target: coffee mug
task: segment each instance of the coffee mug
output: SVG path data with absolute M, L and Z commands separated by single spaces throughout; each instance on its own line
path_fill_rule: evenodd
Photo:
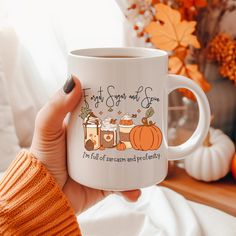
M 149 186 L 163 181 L 167 174 L 168 166 L 168 160 L 179 160 L 193 151 L 202 143 L 208 131 L 210 123 L 210 110 L 208 101 L 202 89 L 193 81 L 183 76 L 168 74 L 168 55 L 165 51 L 143 48 L 96 48 L 92 49 L 84 49 L 73 51 L 69 54 L 68 73 L 76 76 L 80 79 L 83 90 L 82 101 L 70 115 L 68 120 L 67 141 L 67 157 L 68 171 L 71 178 L 84 185 L 98 189 L 118 191 L 130 190 Z M 199 107 L 199 119 L 197 127 L 190 139 L 178 146 L 168 146 L 167 137 L 168 105 L 168 93 L 179 88 L 186 88 L 194 93 Z

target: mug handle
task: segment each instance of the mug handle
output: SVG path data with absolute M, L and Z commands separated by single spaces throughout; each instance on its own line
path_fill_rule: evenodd
M 201 88 L 193 81 L 181 75 L 177 75 L 169 74 L 168 77 L 167 88 L 167 92 L 168 94 L 172 91 L 179 88 L 184 88 L 188 89 L 192 92 L 193 92 L 195 96 L 198 103 L 199 109 L 199 119 L 198 124 L 196 129 L 190 138 L 184 143 L 180 145 L 176 146 L 169 146 L 168 149 L 168 160 L 178 160 L 182 159 L 193 151 L 199 146 L 201 145 L 207 134 L 210 126 L 210 110 L 209 103 L 205 94 Z

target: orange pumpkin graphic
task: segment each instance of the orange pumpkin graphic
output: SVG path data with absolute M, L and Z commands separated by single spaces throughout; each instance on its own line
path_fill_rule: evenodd
M 116 147 L 117 150 L 122 151 L 126 149 L 126 147 L 125 143 L 121 142 L 119 142 Z
M 130 140 L 132 147 L 136 150 L 140 150 L 144 151 L 151 150 L 157 150 L 160 146 L 162 142 L 162 134 L 160 129 L 151 121 L 148 122 L 148 118 L 153 115 L 154 112 L 155 111 L 151 110 L 146 112 L 146 117 L 142 118 L 142 121 L 143 125 L 140 125 L 136 126 L 131 130 L 130 135 Z

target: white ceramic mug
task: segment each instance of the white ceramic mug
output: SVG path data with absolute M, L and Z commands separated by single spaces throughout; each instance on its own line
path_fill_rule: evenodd
M 96 48 L 94 49 L 83 49 L 71 52 L 69 56 L 68 73 L 75 75 L 80 79 L 83 89 L 83 97 L 82 101 L 69 117 L 67 140 L 68 171 L 71 178 L 82 184 L 93 188 L 118 191 L 136 189 L 152 185 L 161 182 L 167 176 L 168 160 L 178 160 L 195 150 L 203 141 L 208 131 L 210 123 L 210 111 L 208 102 L 204 93 L 196 83 L 189 79 L 179 75 L 168 75 L 168 56 L 166 52 L 154 49 L 138 48 Z M 197 99 L 199 110 L 199 120 L 197 128 L 189 140 L 179 146 L 167 146 L 168 94 L 178 88 L 186 88 L 192 91 Z

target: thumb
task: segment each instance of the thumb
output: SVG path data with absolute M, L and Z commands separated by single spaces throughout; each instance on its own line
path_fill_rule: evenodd
M 81 85 L 80 81 L 74 76 L 70 76 L 66 82 L 63 88 L 58 91 L 54 95 L 45 105 L 39 112 L 36 118 L 36 124 L 35 122 L 36 129 L 42 131 L 50 133 L 56 133 L 62 129 L 64 119 L 68 112 L 70 112 L 75 108 L 79 101 L 80 101 L 82 92 Z

